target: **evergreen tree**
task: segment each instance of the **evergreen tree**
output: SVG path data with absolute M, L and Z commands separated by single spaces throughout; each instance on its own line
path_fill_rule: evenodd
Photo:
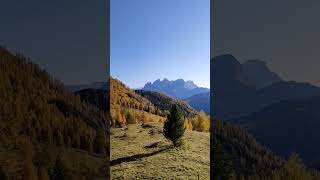
M 50 175 L 50 179 L 53 180 L 63 180 L 67 179 L 66 174 L 66 168 L 62 162 L 60 155 L 59 154 L 55 162 L 54 166 L 51 170 Z
M 185 130 L 184 124 L 184 120 L 182 117 L 182 115 L 177 106 L 178 105 L 173 105 L 171 108 L 169 117 L 167 119 L 164 124 L 164 128 L 163 133 L 164 131 L 164 135 L 167 139 L 171 140 L 175 147 L 181 144 L 181 139 L 184 134 Z

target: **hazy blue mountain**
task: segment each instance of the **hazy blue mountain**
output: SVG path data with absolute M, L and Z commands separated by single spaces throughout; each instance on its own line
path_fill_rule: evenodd
M 153 82 L 154 83 L 149 82 L 144 86 L 143 90 L 150 91 L 160 92 L 177 99 L 185 99 L 197 94 L 206 93 L 210 92 L 208 88 L 206 88 L 199 87 L 192 81 L 184 81 L 183 79 L 179 79 L 174 81 L 170 81 L 167 79 L 163 79 L 162 81 L 159 79 Z
M 199 111 L 201 111 L 201 110 L 208 114 L 210 114 L 210 94 L 209 92 L 207 93 L 203 93 L 194 95 L 184 100 L 195 109 Z
M 191 90 L 194 89 L 198 88 L 199 87 L 195 84 L 193 83 L 195 82 L 188 80 L 190 81 L 186 81 L 184 85 L 184 87 Z

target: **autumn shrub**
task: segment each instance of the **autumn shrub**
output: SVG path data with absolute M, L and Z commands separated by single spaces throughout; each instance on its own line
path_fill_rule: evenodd
M 116 125 L 122 126 L 126 124 L 126 120 L 124 115 L 120 112 L 117 114 L 116 123 Z
M 160 123 L 164 123 L 164 119 L 163 118 L 159 118 L 158 122 Z
M 194 130 L 202 132 L 208 132 L 210 127 L 210 123 L 209 119 L 206 114 L 202 111 L 199 113 L 198 113 L 192 121 L 192 125 L 193 129 Z
M 149 118 L 145 112 L 142 112 L 141 114 L 140 121 L 144 123 L 149 122 Z
M 190 130 L 192 130 L 193 129 L 192 120 L 188 119 L 186 119 L 184 123 L 184 125 L 185 129 Z

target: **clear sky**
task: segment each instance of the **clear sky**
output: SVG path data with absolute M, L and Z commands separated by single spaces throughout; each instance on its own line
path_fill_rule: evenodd
M 308 82 L 320 86 L 319 70 L 320 64 L 320 35 L 319 37 L 320 27 L 319 19 L 320 15 L 320 1 L 312 0 L 300 1 L 302 0 L 270 0 L 266 1 L 248 0 L 216 0 L 213 5 L 213 16 L 212 20 L 214 24 L 212 31 L 213 42 L 212 51 L 212 56 L 229 53 L 233 55 L 242 62 L 251 59 L 257 59 L 266 61 L 272 71 L 277 72 L 284 80 L 292 80 L 302 82 Z
M 170 80 L 175 80 L 181 78 L 185 80 L 192 80 L 198 85 L 204 87 L 210 87 L 210 0 L 111 0 L 110 8 L 111 12 L 110 28 L 111 32 L 111 57 L 111 75 L 120 80 L 130 87 L 134 88 L 143 87 L 145 83 L 159 79 L 167 78 Z
M 107 1 L 101 0 L 96 1 L 62 0 L 47 1 L 39 0 L 26 1 L 14 0 L 2 0 L 0 7 L 0 45 L 5 46 L 13 52 L 19 52 L 31 58 L 33 62 L 38 64 L 49 72 L 53 76 L 61 80 L 66 84 L 84 84 L 99 81 L 105 81 L 109 73 L 109 69 L 107 66 L 107 34 L 109 30 L 107 20 L 108 16 L 107 5 Z

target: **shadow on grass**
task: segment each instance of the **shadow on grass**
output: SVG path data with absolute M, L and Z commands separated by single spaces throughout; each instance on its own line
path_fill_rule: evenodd
M 158 154 L 162 152 L 168 151 L 170 149 L 174 147 L 170 146 L 150 153 L 144 154 L 139 154 L 126 157 L 124 157 L 113 160 L 110 161 L 110 166 L 112 166 L 120 164 L 126 162 L 136 161 L 141 159 L 144 158 L 152 156 Z

